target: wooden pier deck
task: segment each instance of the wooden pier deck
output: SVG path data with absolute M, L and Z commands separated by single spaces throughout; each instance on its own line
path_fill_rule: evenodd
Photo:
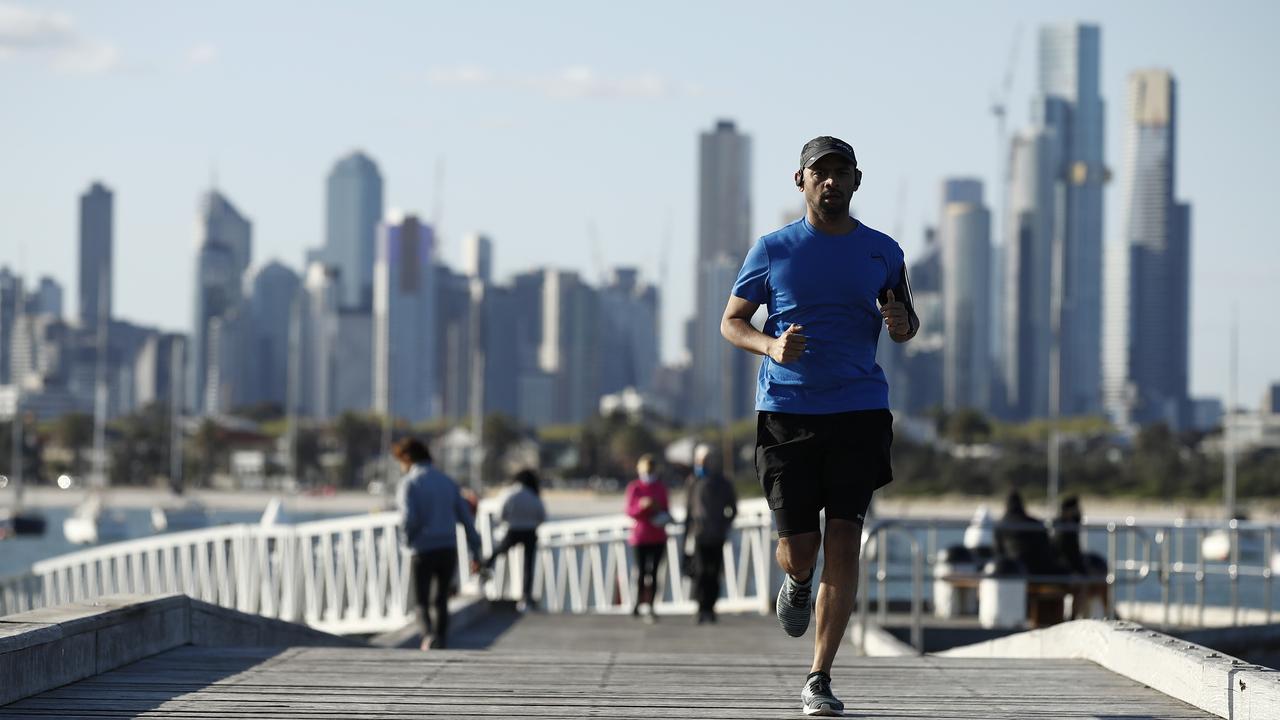
M 694 627 L 689 618 L 671 616 L 652 626 L 624 617 L 570 617 L 533 614 L 460 634 L 457 644 L 489 647 L 427 652 L 403 649 L 298 647 L 269 649 L 183 646 L 0 708 L 0 718 L 309 718 L 442 718 L 475 717 L 530 718 L 801 718 L 799 690 L 808 668 L 811 634 L 797 641 L 784 636 L 770 617 L 727 617 L 717 626 Z M 921 719 L 1088 718 L 1103 720 L 1216 717 L 1084 660 L 1024 660 L 932 657 L 860 658 L 847 649 L 838 660 L 834 685 L 852 717 Z

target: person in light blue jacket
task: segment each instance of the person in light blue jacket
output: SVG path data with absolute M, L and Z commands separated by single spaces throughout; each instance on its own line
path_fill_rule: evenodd
M 404 473 L 397 491 L 397 507 L 401 515 L 404 545 L 412 552 L 412 570 L 423 631 L 422 650 L 446 648 L 448 624 L 448 600 L 458 562 L 457 527 L 460 523 L 465 531 L 472 573 L 479 569 L 480 538 L 475 528 L 474 517 L 457 484 L 448 476 L 431 465 L 431 456 L 425 444 L 415 438 L 407 438 L 396 443 L 391 452 L 400 463 Z

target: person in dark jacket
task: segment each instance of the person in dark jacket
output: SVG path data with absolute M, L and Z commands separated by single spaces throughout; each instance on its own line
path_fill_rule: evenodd
M 1030 515 L 1026 510 L 1020 494 L 1016 490 L 1010 492 L 1007 499 L 1005 513 L 995 530 L 996 552 L 998 556 L 1011 559 L 1019 563 L 1027 573 L 1034 575 L 1060 574 L 1061 570 L 1052 550 L 1048 532 L 1042 520 Z
M 1082 521 L 1082 513 L 1079 501 L 1075 496 L 1068 496 L 1061 501 L 1059 513 L 1053 520 L 1053 545 L 1059 562 L 1067 572 L 1078 575 L 1087 575 L 1090 570 L 1081 549 L 1080 538 L 1080 525 Z
M 407 438 L 396 443 L 391 451 L 405 472 L 397 491 L 397 507 L 401 515 L 405 545 L 412 553 L 412 568 L 423 630 L 422 650 L 446 647 L 448 626 L 448 598 L 458 563 L 457 527 L 460 523 L 465 531 L 473 574 L 479 570 L 480 538 L 476 530 L 473 515 L 457 484 L 448 476 L 432 466 L 430 453 L 425 445 L 417 439 Z
M 737 498 L 733 486 L 722 474 L 718 457 L 709 445 L 701 444 L 695 450 L 693 471 L 686 485 L 686 504 L 687 510 L 686 537 L 694 542 L 693 565 L 693 576 L 699 608 L 697 618 L 698 624 L 716 622 L 715 605 L 720 593 L 720 583 L 723 572 L 723 549 L 737 513 Z

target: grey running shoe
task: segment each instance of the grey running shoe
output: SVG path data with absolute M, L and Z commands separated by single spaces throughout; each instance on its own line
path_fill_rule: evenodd
M 830 685 L 831 679 L 826 673 L 819 671 L 809 675 L 801 694 L 803 711 L 806 715 L 817 716 L 844 716 L 844 704 L 833 695 Z
M 787 634 L 793 637 L 801 637 L 806 631 L 810 620 L 813 573 L 811 570 L 809 580 L 802 585 L 788 574 L 779 591 L 776 602 L 776 611 L 777 617 L 782 627 Z

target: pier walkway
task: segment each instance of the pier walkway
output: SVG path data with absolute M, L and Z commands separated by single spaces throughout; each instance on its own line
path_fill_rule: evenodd
M 0 622 L 0 678 L 33 659 L 20 653 L 58 651 L 57 643 L 95 642 L 97 662 L 81 679 L 0 706 L 0 718 L 29 717 L 91 718 L 421 718 L 492 717 L 525 718 L 802 718 L 798 693 L 808 667 L 812 635 L 796 640 L 785 637 L 769 616 L 726 616 L 715 626 L 695 626 L 688 616 L 668 616 L 653 626 L 627 617 L 500 613 L 458 635 L 458 647 L 488 647 L 427 652 L 367 647 L 261 647 L 279 638 L 266 629 L 244 630 L 245 616 L 191 601 L 185 632 L 171 604 L 172 647 L 116 666 L 104 656 L 146 618 L 122 605 L 86 620 L 45 618 L 14 615 Z M 1217 717 L 1086 660 L 915 656 L 887 658 L 858 657 L 847 647 L 835 671 L 835 686 L 853 717 L 930 719 L 1091 718 L 1102 720 Z M 39 642 L 13 640 L 38 630 L 55 634 Z

